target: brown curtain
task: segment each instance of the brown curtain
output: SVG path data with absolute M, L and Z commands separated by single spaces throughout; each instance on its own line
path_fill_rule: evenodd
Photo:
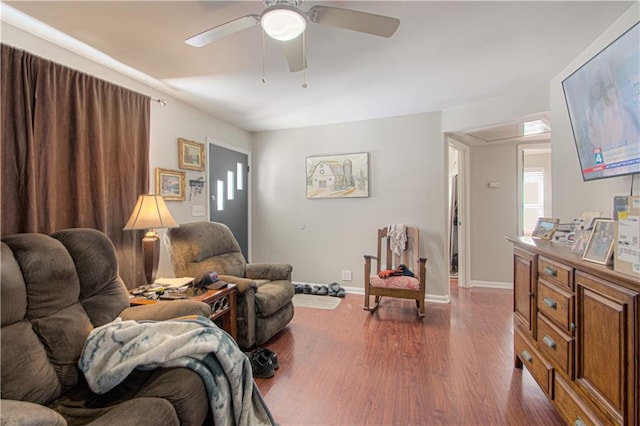
M 110 237 L 116 248 L 120 264 L 120 274 L 128 287 L 132 288 L 144 282 L 141 251 L 142 232 L 122 231 L 139 195 L 148 192 L 150 113 L 149 98 L 118 86 L 2 44 L 1 71 L 1 200 L 1 235 L 23 232 L 50 233 L 64 228 L 86 227 L 101 230 Z

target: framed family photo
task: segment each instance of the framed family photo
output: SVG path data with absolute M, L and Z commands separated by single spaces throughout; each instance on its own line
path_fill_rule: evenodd
M 179 137 L 178 141 L 179 163 L 179 168 L 183 169 L 201 171 L 205 171 L 205 145 L 203 144 L 191 141 Z
M 168 201 L 185 201 L 185 172 L 175 170 L 156 168 L 156 194 L 163 196 L 164 199 Z
M 581 229 L 577 229 L 575 232 L 575 238 L 572 247 L 572 252 L 581 256 L 583 256 L 588 242 L 591 235 L 591 230 Z
M 532 232 L 532 237 L 537 238 L 548 240 L 551 240 L 557 228 L 559 223 L 559 219 L 555 218 L 549 218 L 539 217 L 537 222 Z
M 607 265 L 612 256 L 614 238 L 615 222 L 610 219 L 596 219 L 593 225 L 593 229 L 583 255 L 583 259 L 600 264 Z

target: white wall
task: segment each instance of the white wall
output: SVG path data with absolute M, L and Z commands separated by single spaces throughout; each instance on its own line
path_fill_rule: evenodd
M 421 254 L 428 258 L 427 288 L 428 298 L 446 300 L 449 288 L 447 262 L 445 255 L 447 190 L 445 144 L 440 130 L 440 113 L 426 113 L 417 115 L 306 128 L 255 133 L 253 146 L 254 164 L 252 176 L 253 189 L 253 261 L 287 262 L 293 264 L 293 279 L 300 282 L 323 283 L 339 282 L 342 286 L 363 288 L 363 254 L 376 254 L 376 229 L 391 223 L 402 223 L 418 226 L 421 231 Z M 307 156 L 351 153 L 370 152 L 369 176 L 370 180 L 370 194 L 369 198 L 306 199 L 305 160 Z M 352 270 L 353 282 L 341 282 L 341 270 Z
M 551 118 L 553 127 L 552 136 L 553 202 L 554 217 L 558 217 L 562 220 L 569 220 L 576 217 L 583 211 L 602 211 L 606 216 L 610 216 L 613 206 L 613 196 L 618 195 L 630 195 L 632 176 L 602 179 L 588 182 L 583 182 L 578 159 L 561 84 L 564 79 L 637 22 L 640 15 L 640 3 L 636 3 L 588 47 L 581 55 L 574 60 L 557 76 L 551 81 L 550 90 Z M 635 180 L 634 194 L 640 193 L 640 177 Z
M 505 240 L 505 235 L 517 235 L 517 207 L 516 194 L 517 190 L 516 153 L 517 147 L 514 143 L 471 147 L 470 184 L 471 211 L 470 224 L 471 254 L 470 262 L 471 270 L 470 286 L 507 286 L 513 280 L 512 258 L 513 246 Z M 489 188 L 489 182 L 495 182 L 500 185 L 496 188 Z
M 81 71 L 149 96 L 166 100 L 167 105 L 163 106 L 155 102 L 151 102 L 150 134 L 150 191 L 155 193 L 155 171 L 157 167 L 178 170 L 178 137 L 204 143 L 208 136 L 245 150 L 249 150 L 251 146 L 251 137 L 249 133 L 191 107 L 133 79 L 43 39 L 3 22 L 2 27 L 2 43 L 25 50 L 33 54 Z M 178 223 L 188 222 L 207 218 L 191 217 L 191 202 L 170 201 L 166 203 Z M 161 254 L 158 276 L 174 276 L 165 250 Z M 188 171 L 186 180 L 204 176 L 204 172 L 196 172 Z
M 455 132 L 486 128 L 514 122 L 522 118 L 549 111 L 548 85 L 531 86 L 523 87 L 520 91 L 509 93 L 442 111 L 442 132 Z

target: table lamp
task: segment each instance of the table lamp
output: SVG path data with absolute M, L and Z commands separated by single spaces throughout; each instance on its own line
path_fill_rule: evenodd
M 148 195 L 140 195 L 132 213 L 123 230 L 147 230 L 142 242 L 144 265 L 144 270 L 147 284 L 152 284 L 155 280 L 159 261 L 160 247 L 160 239 L 156 229 L 163 228 L 174 228 L 179 226 L 174 219 L 166 205 L 162 196 L 150 194 Z

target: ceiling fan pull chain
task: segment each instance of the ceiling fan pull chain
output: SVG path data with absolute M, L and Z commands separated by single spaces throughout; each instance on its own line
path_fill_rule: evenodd
M 265 33 L 263 29 L 262 31 L 262 78 L 261 80 L 263 84 L 266 84 L 265 69 Z
M 302 39 L 303 45 L 302 54 L 303 62 L 306 61 L 306 31 L 302 33 Z M 302 88 L 305 89 L 308 87 L 306 81 L 306 65 L 303 70 L 303 81 Z

